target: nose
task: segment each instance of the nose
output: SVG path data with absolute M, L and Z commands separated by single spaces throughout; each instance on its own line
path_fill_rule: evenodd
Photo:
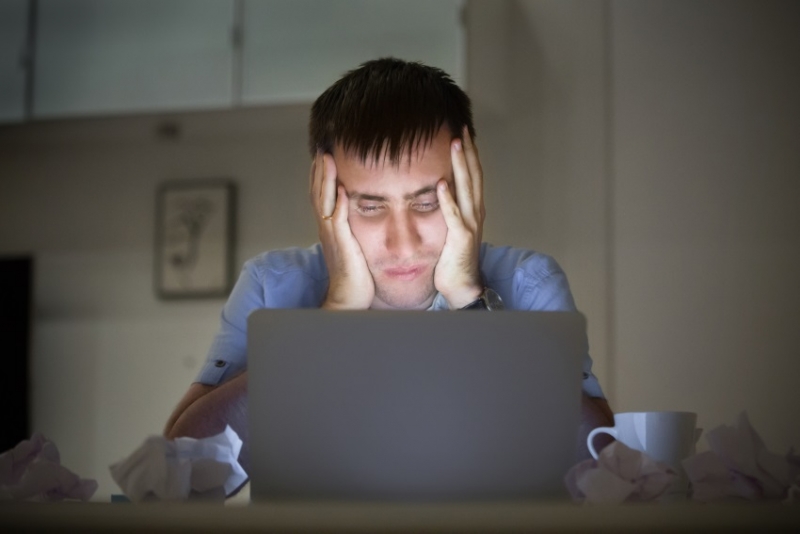
M 399 259 L 405 259 L 413 257 L 416 253 L 421 243 L 421 237 L 416 222 L 410 214 L 403 212 L 393 214 L 387 221 L 386 238 L 386 248 L 391 254 Z

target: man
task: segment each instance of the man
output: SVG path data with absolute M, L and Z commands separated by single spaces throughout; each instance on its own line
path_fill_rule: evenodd
M 483 180 L 468 97 L 442 70 L 393 59 L 379 59 L 350 72 L 323 93 L 312 106 L 309 131 L 311 152 L 310 195 L 321 243 L 308 249 L 290 249 L 266 253 L 248 261 L 222 313 L 221 328 L 210 350 L 207 363 L 170 418 L 165 429 L 166 437 L 214 435 L 230 424 L 245 441 L 239 461 L 249 470 L 246 391 L 246 321 L 250 311 L 265 307 L 319 307 L 332 310 L 357 309 L 387 309 L 450 310 L 499 308 L 560 311 L 576 309 L 564 273 L 552 258 L 531 251 L 493 247 L 480 241 L 484 219 Z M 612 414 L 592 373 L 588 354 L 584 366 L 581 447 L 585 458 L 585 437 L 594 426 L 612 426 Z

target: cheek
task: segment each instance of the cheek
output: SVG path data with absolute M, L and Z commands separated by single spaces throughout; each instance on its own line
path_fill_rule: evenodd
M 423 237 L 423 241 L 427 246 L 440 252 L 444 245 L 447 234 L 447 226 L 440 210 L 433 215 L 426 218 L 419 222 L 419 233 Z
M 382 233 L 378 224 L 370 224 L 370 222 L 351 214 L 349 219 L 351 231 L 361 247 L 362 251 L 368 259 L 373 255 L 373 251 L 378 247 L 382 239 Z

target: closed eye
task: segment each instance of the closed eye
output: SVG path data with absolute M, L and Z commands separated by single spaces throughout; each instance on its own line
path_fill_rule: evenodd
M 356 209 L 359 214 L 366 216 L 374 216 L 379 214 L 386 208 L 382 205 L 378 204 L 371 204 L 367 205 L 357 205 Z
M 426 190 L 415 196 L 415 198 L 411 201 L 410 206 L 412 210 L 422 213 L 436 211 L 439 207 L 439 202 L 435 191 Z
M 419 212 L 429 212 L 434 211 L 440 207 L 438 201 L 433 201 L 431 202 L 416 202 L 412 204 L 412 209 Z

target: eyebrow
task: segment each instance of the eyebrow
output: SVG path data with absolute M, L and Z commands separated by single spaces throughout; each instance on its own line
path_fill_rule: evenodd
M 361 200 L 378 201 L 382 202 L 387 200 L 387 197 L 378 195 L 373 195 L 357 192 L 353 192 L 348 194 L 351 200 Z M 435 194 L 436 186 L 434 185 L 430 185 L 408 194 L 404 196 L 404 200 L 411 200 L 423 195 L 434 192 Z

